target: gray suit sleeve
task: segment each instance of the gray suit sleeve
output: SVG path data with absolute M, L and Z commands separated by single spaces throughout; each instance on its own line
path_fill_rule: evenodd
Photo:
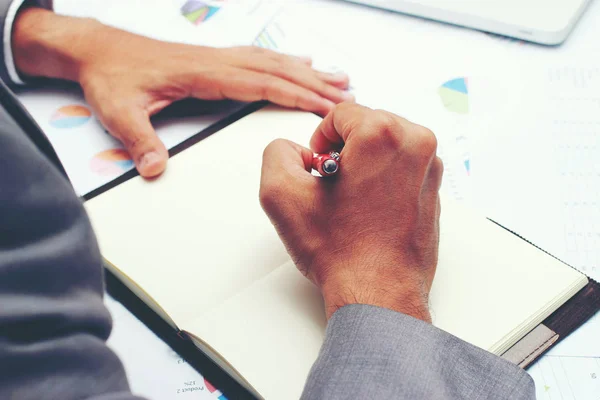
M 16 6 L 26 6 L 28 5 L 45 8 L 51 10 L 53 9 L 53 0 L 0 0 L 0 78 L 5 84 L 10 85 L 15 84 L 8 71 L 8 65 L 13 63 L 12 56 L 12 50 L 9 42 L 7 48 L 7 42 L 11 39 L 5 35 L 11 32 L 12 26 L 14 19 L 8 18 L 9 14 L 9 10 L 14 2 Z
M 32 132 L 24 132 L 13 119 L 16 100 L 7 105 L 8 90 L 0 88 L 0 172 L 0 399 L 39 400 L 93 399 L 98 400 L 130 400 L 135 398 L 130 392 L 122 364 L 105 343 L 111 329 L 110 316 L 103 303 L 103 273 L 100 254 L 92 230 L 81 203 L 65 177 L 33 143 L 30 137 Z
M 416 400 L 421 399 L 535 399 L 535 390 L 533 381 L 527 373 L 515 365 L 461 340 L 424 322 L 405 315 L 381 308 L 364 305 L 350 305 L 342 308 L 335 313 L 329 323 L 324 344 L 307 380 L 302 399 L 406 399 Z

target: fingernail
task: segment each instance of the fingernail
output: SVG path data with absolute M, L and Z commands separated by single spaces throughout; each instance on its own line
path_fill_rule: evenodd
M 307 64 L 311 64 L 312 62 L 312 58 L 307 56 L 300 56 L 298 57 L 300 61 Z
M 354 102 L 356 100 L 355 96 L 352 93 L 345 91 L 343 92 L 342 93 L 342 97 L 344 101 Z
M 154 151 L 149 151 L 151 152 L 146 153 L 141 157 L 139 165 L 140 170 L 146 171 L 145 170 L 151 167 L 155 164 L 160 162 L 161 161 L 161 157 L 158 153 Z

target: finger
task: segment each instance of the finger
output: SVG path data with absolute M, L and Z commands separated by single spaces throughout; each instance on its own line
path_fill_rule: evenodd
M 372 109 L 353 103 L 344 103 L 335 107 L 333 111 L 326 116 L 317 128 L 310 141 L 310 146 L 313 151 L 317 153 L 321 153 L 340 148 L 345 143 L 349 140 L 352 135 L 359 127 L 369 121 L 369 115 L 373 113 Z
M 290 141 L 282 139 L 277 139 L 269 144 L 264 151 L 261 177 L 260 194 L 260 201 L 267 214 L 278 217 L 282 202 L 286 202 L 295 193 L 302 193 L 306 195 L 311 191 L 310 187 L 315 181 L 310 172 L 312 168 L 313 151 Z
M 223 68 L 216 73 L 216 79 L 213 80 L 214 85 L 219 88 L 221 97 L 248 102 L 262 100 L 266 100 L 286 107 L 297 108 L 317 113 L 322 116 L 327 114 L 334 107 L 334 103 L 300 86 L 275 76 L 258 72 L 236 68 Z M 203 89 L 199 96 L 202 96 Z
M 340 89 L 345 90 L 349 88 L 349 76 L 344 72 L 340 71 L 333 73 L 323 72 L 315 70 L 314 71 L 317 77 L 323 81 L 331 85 Z M 268 55 L 272 59 L 276 61 L 280 61 L 286 57 L 305 65 L 311 67 L 313 63 L 312 57 L 306 56 L 287 55 L 264 49 L 266 50 L 263 54 Z
M 322 97 L 326 98 L 336 103 L 347 101 L 355 102 L 355 97 L 344 90 L 348 86 L 342 87 L 338 85 L 343 85 L 350 81 L 347 76 L 331 74 L 317 71 L 308 66 L 286 60 L 284 60 L 283 65 L 280 63 L 265 63 L 265 65 L 259 66 L 261 72 L 272 74 L 301 86 L 318 94 Z
M 104 123 L 110 133 L 121 141 L 128 151 L 132 158 L 140 174 L 144 177 L 149 178 L 154 177 L 160 174 L 165 170 L 168 157 L 168 152 L 161 140 L 157 136 L 150 122 L 149 116 L 142 111 L 137 112 L 119 112 L 117 118 L 110 118 Z
M 310 66 L 312 65 L 313 61 L 311 57 L 305 56 L 299 56 L 289 55 L 287 56 L 298 62 L 305 65 Z
M 331 85 L 344 90 L 349 88 L 350 78 L 346 73 L 342 72 L 331 73 L 321 72 L 317 72 L 317 77 L 323 81 Z
M 298 62 L 296 57 L 291 56 L 264 49 L 257 50 L 253 50 L 251 54 L 243 50 L 237 50 L 231 60 L 235 67 L 273 75 L 296 84 L 309 90 L 335 103 L 339 103 L 345 101 L 354 101 L 354 96 L 320 78 L 326 75 L 331 75 L 326 78 L 335 82 L 340 82 L 339 77 L 335 78 L 330 74 L 326 74 L 315 70 L 305 63 Z
M 444 166 L 442 161 L 438 156 L 434 156 L 429 164 L 425 178 L 424 187 L 423 185 L 425 191 L 438 193 L 441 188 L 443 178 Z
M 230 60 L 234 62 L 235 65 L 242 67 L 250 60 L 261 58 L 269 58 L 274 60 L 289 59 L 308 66 L 312 65 L 313 61 L 311 57 L 306 55 L 295 55 L 282 53 L 277 51 L 257 46 L 239 46 L 226 49 L 229 50 Z

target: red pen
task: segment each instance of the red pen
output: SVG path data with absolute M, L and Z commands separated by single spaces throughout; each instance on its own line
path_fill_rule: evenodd
M 327 154 L 316 154 L 313 156 L 312 167 L 315 170 L 322 176 L 330 176 L 334 175 L 338 172 L 340 165 L 340 155 L 337 151 L 333 151 Z

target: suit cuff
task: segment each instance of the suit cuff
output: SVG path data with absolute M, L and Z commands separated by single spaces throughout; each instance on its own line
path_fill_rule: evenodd
M 383 308 L 358 304 L 343 307 L 334 313 L 328 324 L 325 340 L 318 358 L 309 375 L 303 399 L 344 398 L 343 393 L 355 393 L 355 398 L 377 394 L 374 398 L 394 398 L 403 397 L 415 399 L 441 398 L 445 399 L 456 398 L 518 399 L 531 398 L 534 392 L 533 382 L 525 371 L 503 359 L 461 340 L 450 334 L 420 320 Z
M 8 79 L 7 83 L 20 84 L 24 84 L 16 68 L 12 48 L 12 29 L 18 13 L 25 4 L 36 6 L 52 10 L 52 0 L 39 0 L 35 1 L 21 0 L 13 0 L 6 11 L 5 16 L 2 35 L 3 39 L 3 44 L 4 66 L 6 70 L 6 74 Z

